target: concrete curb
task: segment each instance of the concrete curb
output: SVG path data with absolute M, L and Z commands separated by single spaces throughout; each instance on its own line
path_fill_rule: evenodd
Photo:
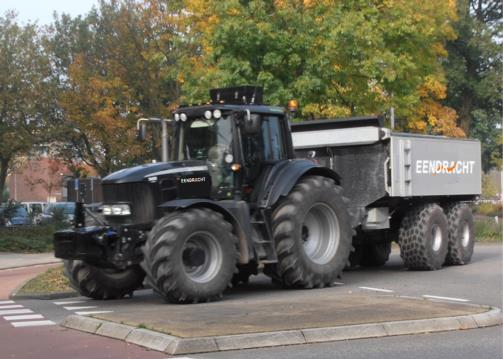
M 122 340 L 151 349 L 174 355 L 268 347 L 301 344 L 305 344 L 357 339 L 427 333 L 447 331 L 473 329 L 499 325 L 502 325 L 502 314 L 500 308 L 488 307 L 483 307 L 489 309 L 482 313 L 462 316 L 388 322 L 332 327 L 303 329 L 221 336 L 190 338 L 181 338 L 147 329 L 141 329 L 130 326 L 77 315 L 70 315 L 61 323 L 65 327 L 99 335 Z
M 9 297 L 9 299 L 33 299 L 46 300 L 59 299 L 70 298 L 75 297 L 81 295 L 77 292 L 57 292 L 40 294 L 36 293 L 32 293 L 20 294 L 19 295 L 17 291 L 14 291 Z

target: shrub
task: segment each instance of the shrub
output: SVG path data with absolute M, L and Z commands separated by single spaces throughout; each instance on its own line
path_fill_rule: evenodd
M 482 218 L 475 218 L 474 229 L 475 233 L 475 237 L 477 241 L 489 240 L 492 241 L 503 241 L 503 224 L 501 220 L 499 220 L 499 223 L 496 223 L 495 219 L 490 217 Z
M 57 228 L 53 225 L 41 225 L 39 226 L 24 226 L 4 227 L 0 227 L 0 251 L 7 252 L 12 252 L 35 253 L 51 251 L 53 250 L 53 245 L 52 241 L 53 235 Z
M 486 216 L 502 216 L 503 207 L 503 203 L 498 201 L 496 202 L 482 202 L 476 205 L 474 209 L 474 212 L 481 215 Z

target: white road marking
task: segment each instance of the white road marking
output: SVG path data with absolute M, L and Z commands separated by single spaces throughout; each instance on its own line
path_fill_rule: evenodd
M 63 308 L 70 311 L 72 310 L 76 310 L 89 309 L 93 309 L 98 307 L 96 306 L 68 306 Z
M 8 321 L 19 320 L 25 320 L 40 319 L 44 319 L 44 317 L 42 315 L 38 314 L 31 314 L 26 315 L 21 315 L 5 316 L 4 319 Z
M 24 314 L 33 313 L 33 311 L 29 309 L 12 309 L 10 310 L 6 310 L 0 311 L 0 315 L 2 316 L 6 315 L 19 314 Z
M 11 300 L 6 300 L 8 301 L 0 301 L 0 305 L 9 304 L 14 304 L 15 302 Z
M 15 327 L 23 327 L 34 326 L 38 326 L 55 325 L 56 323 L 52 321 L 48 320 L 42 320 L 40 321 L 36 321 L 16 322 L 12 322 L 11 324 Z
M 434 299 L 451 301 L 462 302 L 468 302 L 471 300 L 460 298 L 446 297 L 430 295 L 423 295 L 424 298 Z
M 54 304 L 59 305 L 63 305 L 76 304 L 88 302 L 85 300 L 74 300 L 72 301 L 59 301 L 53 302 Z
M 335 285 L 339 285 L 340 286 L 344 285 L 344 283 L 340 282 L 331 282 Z
M 366 287 L 362 286 L 364 287 L 359 287 L 360 289 L 374 291 L 388 293 L 392 293 L 393 291 L 393 290 L 377 288 L 370 287 Z
M 23 308 L 23 305 L 2 305 L 1 307 L 0 305 L 0 310 L 5 309 Z
M 78 311 L 74 313 L 78 315 L 87 315 L 98 314 L 111 313 L 114 311 Z

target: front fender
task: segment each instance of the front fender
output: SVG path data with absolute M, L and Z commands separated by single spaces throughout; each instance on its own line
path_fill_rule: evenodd
M 262 208 L 269 208 L 275 205 L 282 196 L 286 196 L 292 189 L 298 181 L 299 178 L 306 175 L 317 175 L 334 179 L 337 184 L 340 184 L 340 176 L 335 172 L 327 167 L 323 167 L 309 160 L 301 159 L 297 160 L 291 160 L 278 162 L 270 171 L 262 186 L 257 204 Z

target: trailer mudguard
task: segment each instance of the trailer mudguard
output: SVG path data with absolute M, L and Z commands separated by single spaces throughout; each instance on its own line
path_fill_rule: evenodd
M 331 178 L 338 184 L 340 184 L 340 177 L 337 173 L 330 169 L 319 165 L 312 161 L 303 159 L 291 160 L 281 161 L 275 164 L 267 173 L 258 190 L 259 195 L 257 199 L 258 206 L 262 208 L 271 208 L 277 203 L 280 198 L 287 195 L 292 189 L 298 181 L 300 177 L 307 175 L 316 175 Z
M 239 240 L 239 249 L 240 251 L 239 264 L 247 264 L 250 260 L 250 253 L 253 253 L 253 248 L 250 247 L 252 242 L 251 240 L 252 234 L 250 214 L 249 206 L 246 202 L 230 200 L 215 201 L 207 199 L 180 199 L 166 202 L 159 205 L 159 208 L 169 210 L 183 209 L 197 207 L 202 207 L 211 209 L 222 214 L 226 220 L 232 224 Z

